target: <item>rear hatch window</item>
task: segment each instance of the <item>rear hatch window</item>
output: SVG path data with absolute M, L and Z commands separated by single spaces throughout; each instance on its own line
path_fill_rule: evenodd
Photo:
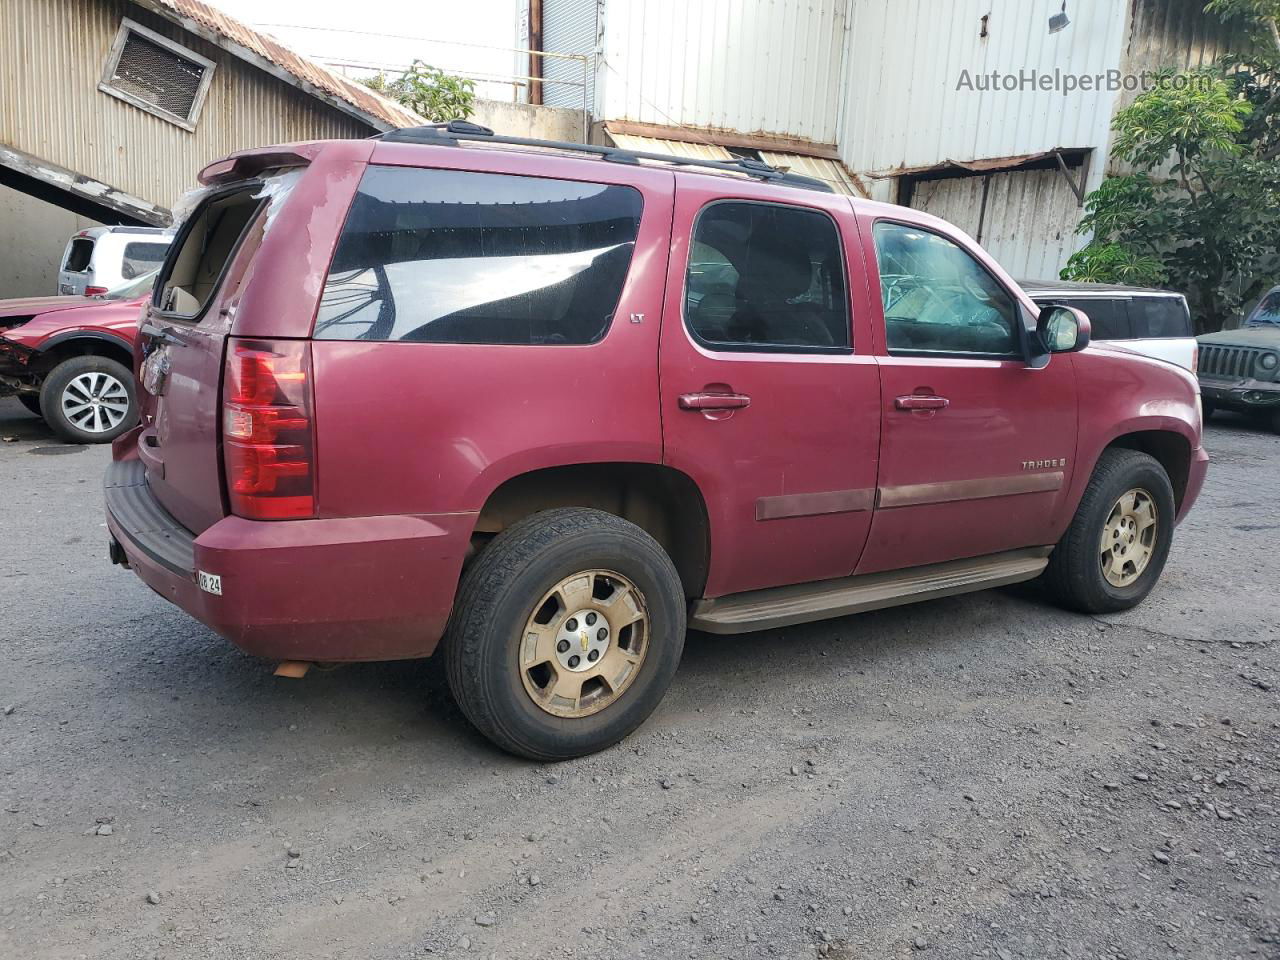
M 71 242 L 63 268 L 65 271 L 78 273 L 86 271 L 90 264 L 94 247 L 94 241 L 89 238 L 75 238 Z
M 198 319 L 219 286 L 243 235 L 263 202 L 260 195 L 262 183 L 253 182 L 216 193 L 199 206 L 181 229 L 166 264 L 156 302 L 160 309 L 177 318 Z

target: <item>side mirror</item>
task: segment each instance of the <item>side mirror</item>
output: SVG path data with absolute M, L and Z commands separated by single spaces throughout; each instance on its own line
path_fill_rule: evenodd
M 1048 305 L 1038 315 L 1036 330 L 1038 338 L 1043 349 L 1049 354 L 1076 352 L 1084 349 L 1090 343 L 1091 327 L 1089 319 L 1083 311 L 1070 307 L 1058 305 Z

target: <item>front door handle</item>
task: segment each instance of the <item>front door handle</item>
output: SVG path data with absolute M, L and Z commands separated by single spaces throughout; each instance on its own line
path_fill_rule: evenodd
M 680 409 L 702 411 L 733 410 L 748 407 L 751 401 L 749 396 L 741 394 L 699 393 L 691 393 L 678 396 L 678 404 Z
M 949 406 L 949 399 L 941 396 L 915 394 L 906 396 L 898 396 L 895 401 L 895 408 L 902 410 L 936 410 L 943 409 Z

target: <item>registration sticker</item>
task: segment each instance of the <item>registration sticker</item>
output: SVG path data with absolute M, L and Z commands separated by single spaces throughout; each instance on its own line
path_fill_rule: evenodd
M 200 589 L 213 595 L 222 596 L 222 587 L 220 575 L 211 574 L 204 571 L 198 571 L 198 584 Z

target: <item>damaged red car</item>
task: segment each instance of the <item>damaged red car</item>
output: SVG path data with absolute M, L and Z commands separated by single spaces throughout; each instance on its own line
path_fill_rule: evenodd
M 14 395 L 30 412 L 42 417 L 53 431 L 65 441 L 84 444 L 109 442 L 138 423 L 138 404 L 131 362 L 141 307 L 153 286 L 158 271 L 153 271 L 98 297 L 66 296 L 0 300 L 0 397 Z

